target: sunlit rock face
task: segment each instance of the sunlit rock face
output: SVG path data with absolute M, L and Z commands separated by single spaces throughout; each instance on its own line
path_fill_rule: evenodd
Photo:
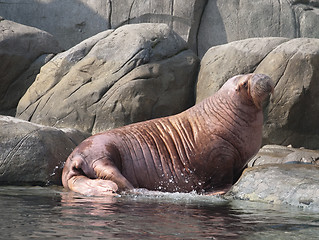
M 44 66 L 34 82 L 19 103 L 16 116 L 22 119 L 41 124 L 58 127 L 71 127 L 89 133 L 95 133 L 136 122 L 174 114 L 182 111 L 194 104 L 193 90 L 198 68 L 198 59 L 194 53 L 188 49 L 185 41 L 165 24 L 130 24 L 117 29 L 103 32 L 86 40 L 67 51 L 59 54 Z

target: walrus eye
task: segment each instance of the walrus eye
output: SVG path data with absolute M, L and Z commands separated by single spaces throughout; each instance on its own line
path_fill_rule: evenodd
M 248 88 L 248 84 L 249 83 L 245 82 L 241 85 L 247 90 Z
M 243 88 L 247 90 L 248 88 L 248 82 L 246 81 L 242 83 L 237 86 L 236 91 L 239 91 Z

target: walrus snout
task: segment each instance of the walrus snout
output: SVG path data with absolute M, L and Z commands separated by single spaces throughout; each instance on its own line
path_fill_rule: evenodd
M 267 97 L 274 92 L 274 84 L 271 78 L 268 76 L 264 74 L 252 74 L 250 81 L 250 94 L 252 98 L 254 103 L 258 109 L 261 109 L 263 103 Z

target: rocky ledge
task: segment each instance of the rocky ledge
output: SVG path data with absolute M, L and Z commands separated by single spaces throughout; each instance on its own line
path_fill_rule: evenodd
M 319 210 L 319 160 L 319 151 L 304 149 L 298 149 L 290 147 L 286 147 L 275 145 L 265 145 L 258 153 L 248 164 L 249 167 L 244 171 L 241 177 L 227 194 L 226 197 L 231 198 L 268 203 L 275 204 L 287 204 L 303 208 Z

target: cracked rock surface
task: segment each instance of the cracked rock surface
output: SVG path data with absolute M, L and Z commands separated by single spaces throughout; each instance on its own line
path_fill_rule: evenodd
M 191 46 L 195 46 L 197 40 L 196 35 L 202 12 L 207 0 L 150 0 L 146 1 L 136 0 L 75 0 L 59 1 L 37 0 L 2 0 L 0 3 L 0 15 L 8 19 L 45 30 L 55 36 L 63 48 L 67 49 L 88 38 L 102 31 L 109 29 L 113 29 L 126 24 L 147 23 L 164 23 L 168 25 L 188 42 Z
M 317 100 L 319 93 L 319 39 L 303 38 L 292 39 L 280 38 L 257 38 L 238 41 L 227 44 L 214 47 L 208 50 L 202 60 L 196 90 L 196 103 L 217 91 L 228 78 L 234 75 L 252 72 L 267 74 L 272 78 L 275 84 L 274 94 L 272 95 L 268 104 L 265 108 L 265 120 L 264 125 L 263 140 L 265 144 L 291 145 L 295 147 L 303 147 L 313 149 L 319 149 L 319 121 L 314 119 L 319 119 L 319 104 Z
M 34 80 L 42 65 L 56 53 L 61 51 L 57 41 L 53 36 L 46 32 L 38 29 L 20 24 L 4 19 L 0 19 L 0 114 L 11 115 L 15 115 L 15 110 L 19 100 Z
M 253 1 L 247 0 L 208 0 L 202 16 L 198 31 L 198 54 L 201 58 L 210 47 L 248 38 L 265 37 L 274 37 L 297 38 L 302 37 L 319 38 L 319 28 L 315 27 L 319 25 L 319 5 L 317 0 L 268 0 L 270 1 L 258 0 Z
M 73 129 L 60 129 L 43 126 L 7 116 L 0 116 L 0 126 L 1 130 L 0 135 L 0 183 L 11 184 L 38 184 L 42 185 L 49 184 L 61 184 L 61 174 L 64 162 L 68 156 L 77 145 L 88 136 L 80 132 Z
M 16 117 L 33 122 L 54 127 L 72 127 L 87 133 L 94 133 L 140 121 L 163 116 L 175 114 L 193 105 L 193 89 L 198 67 L 198 59 L 192 51 L 187 49 L 187 45 L 185 41 L 165 24 L 129 24 L 114 30 L 107 30 L 84 41 L 67 51 L 57 55 L 43 67 L 37 78 L 20 101 L 17 110 Z
M 64 49 L 68 49 L 78 43 L 102 31 L 127 24 L 146 23 L 166 23 L 185 40 L 193 51 L 197 52 L 200 59 L 210 47 L 242 39 L 258 37 L 278 37 L 293 38 L 302 37 L 319 38 L 319 23 L 319 5 L 317 0 L 252 0 L 149 0 L 145 1 L 139 0 L 70 0 L 66 1 L 30 0 L 0 0 L 0 15 L 8 19 L 45 30 L 57 38 L 60 44 Z

